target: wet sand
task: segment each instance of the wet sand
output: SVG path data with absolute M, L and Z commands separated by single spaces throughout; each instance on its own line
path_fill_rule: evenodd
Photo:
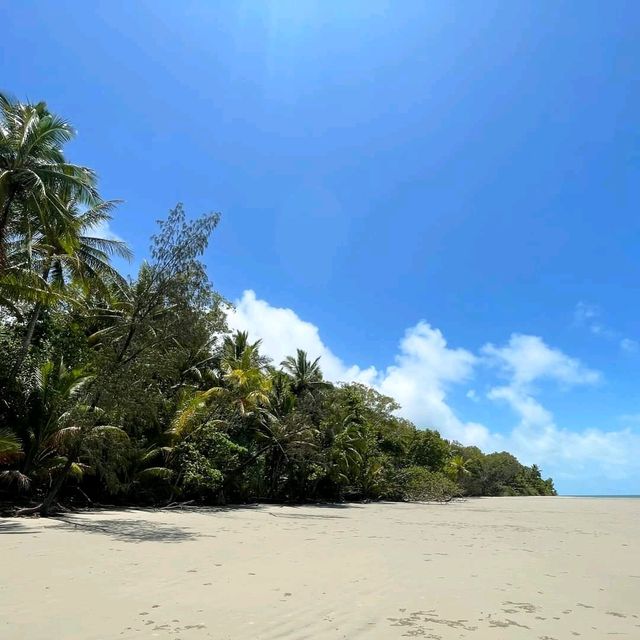
M 265 506 L 185 511 L 101 511 L 48 520 L 0 519 L 0 638 L 6 640 L 216 639 L 220 640 L 385 639 L 406 638 L 543 640 L 640 638 L 640 499 L 488 498 L 445 504 L 385 504 L 289 507 Z

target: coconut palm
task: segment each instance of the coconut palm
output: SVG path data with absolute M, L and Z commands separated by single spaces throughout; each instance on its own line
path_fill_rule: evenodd
M 0 429 L 0 467 L 5 466 L 15 466 L 18 461 L 23 457 L 22 443 L 18 436 L 9 429 Z M 24 474 L 19 469 L 13 468 L 0 470 L 0 486 L 7 487 L 15 487 L 19 492 L 27 489 L 30 485 L 30 478 Z
M 101 202 L 84 211 L 80 211 L 78 201 L 73 198 L 61 197 L 59 203 L 66 213 L 64 218 L 53 216 L 35 227 L 31 234 L 10 244 L 10 266 L 7 274 L 14 277 L 12 282 L 22 283 L 23 291 L 30 288 L 29 283 L 35 281 L 37 289 L 42 295 L 26 296 L 34 301 L 18 356 L 14 365 L 14 374 L 19 370 L 28 352 L 36 325 L 42 310 L 49 301 L 68 297 L 70 284 L 78 285 L 85 291 L 96 290 L 106 292 L 112 284 L 124 285 L 125 281 L 109 261 L 114 254 L 130 260 L 131 252 L 124 241 L 94 236 L 94 230 L 111 219 L 111 213 L 117 202 L 113 201 Z M 3 289 L 4 278 L 0 278 L 0 294 Z
M 206 414 L 213 400 L 222 398 L 238 411 L 240 417 L 247 418 L 268 408 L 270 401 L 271 380 L 260 365 L 260 357 L 257 350 L 259 343 L 246 345 L 238 355 L 234 353 L 222 357 L 220 384 L 205 390 L 190 394 L 183 402 L 172 423 L 171 431 L 178 436 L 183 436 L 191 430 L 196 422 Z
M 231 335 L 224 338 L 221 351 L 221 362 L 231 366 L 235 362 L 240 362 L 246 349 L 250 351 L 253 364 L 256 367 L 263 367 L 268 364 L 269 359 L 258 352 L 262 341 L 258 340 L 253 343 L 249 342 L 248 332 L 236 331 Z
M 447 473 L 452 480 L 459 483 L 464 476 L 470 473 L 468 466 L 469 460 L 458 454 L 453 456 L 448 462 L 446 468 Z
M 319 430 L 313 426 L 305 415 L 295 411 L 283 417 L 278 417 L 270 412 L 263 412 L 256 422 L 255 440 L 261 454 L 265 455 L 266 478 L 269 495 L 275 498 L 283 474 L 292 457 L 308 457 L 309 453 L 316 449 Z
M 61 359 L 57 362 L 48 360 L 40 367 L 35 378 L 35 385 L 27 399 L 30 409 L 24 424 L 16 430 L 22 441 L 25 455 L 21 470 L 28 475 L 35 469 L 40 468 L 52 456 L 56 455 L 57 447 L 63 437 L 71 435 L 70 430 L 62 431 L 68 428 L 69 410 L 77 403 L 84 388 L 91 378 L 83 369 L 68 369 Z
M 106 434 L 127 440 L 127 435 L 120 427 L 102 423 L 103 413 L 92 401 L 90 405 L 87 386 L 94 377 L 81 368 L 69 369 L 60 358 L 57 362 L 49 360 L 41 366 L 35 379 L 35 386 L 26 400 L 30 408 L 25 420 L 14 428 L 25 452 L 20 471 L 24 479 L 47 477 L 48 490 L 42 503 L 36 507 L 24 510 L 24 514 L 39 511 L 43 516 L 48 513 L 65 481 L 70 476 L 81 478 L 85 470 L 90 468 L 92 460 L 87 446 L 92 439 Z
M 331 385 L 323 380 L 322 373 L 319 364 L 319 357 L 312 361 L 309 360 L 306 352 L 301 349 L 297 349 L 296 357 L 288 356 L 282 361 L 281 366 L 292 377 L 292 389 L 295 395 L 300 396 L 307 392 L 311 392 L 323 389 L 329 388 Z
M 75 136 L 70 123 L 49 112 L 45 103 L 20 103 L 0 93 L 0 273 L 6 271 L 8 246 L 11 237 L 17 226 L 29 226 L 30 222 L 36 220 L 44 224 L 54 219 L 65 220 L 70 213 L 60 200 L 60 195 L 66 193 L 80 204 L 92 207 L 99 203 L 95 175 L 90 169 L 66 162 L 61 148 Z

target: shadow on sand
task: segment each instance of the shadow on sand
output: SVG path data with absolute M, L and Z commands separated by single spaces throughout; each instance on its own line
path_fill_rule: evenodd
M 195 513 L 219 513 L 248 510 L 257 511 L 264 511 L 270 515 L 276 517 L 310 519 L 336 519 L 348 517 L 344 515 L 338 515 L 335 511 L 359 509 L 365 505 L 357 503 L 286 503 L 274 503 L 265 502 L 245 505 L 233 505 L 217 507 L 189 507 L 188 510 Z
M 37 535 L 41 531 L 28 527 L 28 521 L 25 522 L 17 520 L 4 520 L 0 517 L 0 536 L 7 534 L 11 535 L 24 534 Z
M 227 513 L 249 511 L 263 511 L 269 515 L 281 517 L 304 518 L 341 518 L 347 516 L 335 515 L 335 511 L 359 509 L 367 505 L 363 503 L 282 503 L 265 501 L 265 502 L 235 505 L 215 506 L 199 506 L 187 505 L 174 508 L 170 511 L 177 511 L 202 514 L 207 513 Z M 277 509 L 278 513 L 274 513 Z
M 70 530 L 79 530 L 90 533 L 109 536 L 115 540 L 132 543 L 151 542 L 158 542 L 169 543 L 182 542 L 195 539 L 202 536 L 185 528 L 142 519 L 102 519 L 98 520 L 90 519 L 78 519 L 71 516 L 54 518 L 59 522 L 58 527 Z
M 142 517 L 133 518 L 102 518 L 98 519 L 79 517 L 71 514 L 49 518 L 57 522 L 55 527 L 70 531 L 81 531 L 110 537 L 115 540 L 132 543 L 152 542 L 173 543 L 188 541 L 208 536 L 188 528 L 146 519 Z M 170 511 L 180 511 L 200 514 L 249 511 L 265 511 L 273 517 L 310 519 L 335 519 L 347 517 L 339 514 L 340 511 L 362 508 L 361 504 L 347 503 L 284 504 L 257 503 L 253 504 L 214 507 L 200 507 L 188 506 Z M 0 519 L 0 534 L 39 534 L 41 530 L 30 528 L 27 521 Z M 138 508 L 136 515 L 144 512 Z M 153 509 L 149 512 L 161 511 Z

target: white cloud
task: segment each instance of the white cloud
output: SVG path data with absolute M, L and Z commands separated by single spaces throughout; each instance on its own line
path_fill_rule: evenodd
M 124 240 L 119 236 L 111 229 L 108 221 L 103 221 L 93 227 L 89 229 L 89 234 L 95 237 L 101 238 L 109 240 L 120 241 Z
M 566 384 L 581 384 L 598 382 L 600 374 L 583 366 L 579 361 L 566 355 L 559 350 L 547 346 L 539 336 L 512 334 L 508 344 L 499 348 L 489 343 L 482 348 L 482 352 L 490 361 L 499 365 L 508 375 L 512 376 L 514 385 L 522 386 L 530 384 L 539 379 L 550 379 Z
M 630 473 L 640 452 L 640 438 L 630 428 L 610 431 L 591 428 L 572 430 L 558 427 L 551 412 L 544 407 L 536 397 L 535 382 L 546 379 L 563 386 L 596 384 L 601 378 L 599 373 L 586 367 L 579 361 L 556 349 L 551 348 L 539 337 L 513 334 L 506 346 L 498 348 L 490 344 L 483 347 L 482 351 L 492 364 L 510 377 L 507 385 L 493 387 L 486 396 L 491 400 L 506 402 L 519 418 L 519 422 L 508 435 L 494 435 L 493 444 L 496 448 L 502 447 L 514 453 L 526 463 L 541 462 L 555 476 L 591 478 L 622 478 Z
M 465 395 L 466 395 L 466 397 L 474 402 L 479 402 L 480 398 L 478 394 L 475 389 L 469 389 Z
M 574 321 L 579 326 L 589 325 L 594 319 L 598 317 L 600 313 L 599 308 L 593 305 L 581 301 L 578 302 L 574 311 Z
M 321 358 L 321 367 L 326 378 L 333 381 L 356 381 L 371 385 L 377 373 L 374 367 L 363 369 L 357 366 L 348 366 L 323 343 L 320 337 L 318 328 L 311 323 L 303 320 L 291 309 L 273 307 L 268 302 L 258 299 L 252 290 L 248 290 L 243 293 L 242 298 L 235 303 L 235 308 L 228 315 L 228 324 L 232 330 L 248 331 L 250 335 L 262 340 L 262 351 L 278 364 L 287 356 L 295 354 L 297 348 L 305 350 L 312 359 Z
M 592 334 L 610 339 L 615 338 L 615 333 L 603 325 L 600 320 L 601 312 L 599 307 L 581 301 L 576 306 L 574 313 L 574 322 L 576 326 L 582 327 L 586 327 Z
M 472 375 L 478 360 L 472 353 L 463 349 L 453 349 L 449 347 L 442 333 L 425 322 L 421 322 L 408 330 L 400 344 L 400 352 L 395 359 L 395 364 L 388 367 L 377 376 L 375 386 L 379 391 L 396 399 L 402 405 L 402 414 L 420 426 L 437 428 L 446 436 L 463 442 L 484 445 L 488 441 L 489 432 L 483 425 L 471 422 L 463 422 L 449 405 L 446 398 L 449 387 L 467 381 Z
M 601 311 L 599 307 L 583 302 L 579 302 L 574 311 L 574 324 L 579 327 L 586 327 L 592 334 L 610 341 L 616 341 L 621 350 L 627 353 L 634 353 L 638 352 L 640 346 L 637 341 L 623 336 L 619 332 L 608 327 L 603 324 L 600 319 L 601 315 Z
M 620 348 L 628 353 L 635 353 L 639 350 L 639 345 L 637 341 L 627 338 L 622 338 L 619 343 Z
M 246 291 L 228 316 L 231 329 L 247 330 L 255 338 L 263 339 L 262 351 L 278 363 L 301 347 L 313 358 L 320 356 L 323 373 L 331 381 L 357 381 L 365 383 L 394 398 L 402 405 L 400 414 L 420 426 L 437 428 L 446 437 L 489 450 L 509 450 L 527 464 L 535 462 L 543 466 L 545 472 L 576 486 L 587 478 L 593 481 L 593 489 L 606 479 L 621 479 L 637 473 L 637 460 L 640 455 L 640 437 L 631 427 L 615 430 L 585 428 L 569 429 L 558 427 L 552 413 L 540 402 L 538 386 L 543 382 L 554 384 L 564 390 L 576 385 L 595 385 L 601 380 L 601 375 L 578 360 L 547 344 L 538 336 L 515 334 L 503 345 L 486 344 L 477 355 L 465 349 L 450 347 L 441 331 L 422 321 L 405 331 L 393 363 L 380 369 L 373 366 L 364 367 L 344 362 L 322 340 L 317 326 L 302 319 L 292 309 L 272 307 L 268 302 L 258 299 L 253 291 Z M 464 384 L 479 374 L 493 376 L 496 371 L 502 382 L 495 380 L 487 395 L 489 400 L 505 404 L 516 414 L 518 421 L 508 432 L 498 433 L 479 423 L 463 421 L 449 402 L 448 394 L 457 385 Z M 479 398 L 472 388 L 466 394 L 471 400 Z
M 277 363 L 295 352 L 296 348 L 304 349 L 313 358 L 320 356 L 322 369 L 326 378 L 333 381 L 356 381 L 371 385 L 383 393 L 393 397 L 402 405 L 401 414 L 421 426 L 437 427 L 446 436 L 467 443 L 485 443 L 488 437 L 488 430 L 480 424 L 465 423 L 459 419 L 446 401 L 447 388 L 452 385 L 464 382 L 471 377 L 477 357 L 465 350 L 449 348 L 441 332 L 422 321 L 405 332 L 394 364 L 379 371 L 373 366 L 363 368 L 345 363 L 322 342 L 318 328 L 311 323 L 303 320 L 291 309 L 273 307 L 268 302 L 258 299 L 253 291 L 245 291 L 228 318 L 229 326 L 235 330 L 243 330 L 262 340 L 262 350 Z

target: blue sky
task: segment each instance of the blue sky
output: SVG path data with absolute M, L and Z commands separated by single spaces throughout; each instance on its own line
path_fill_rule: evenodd
M 224 215 L 206 258 L 213 281 L 224 295 L 240 304 L 231 322 L 264 338 L 265 347 L 275 358 L 299 344 L 322 356 L 327 375 L 335 379 L 361 379 L 401 398 L 404 413 L 423 426 L 437 426 L 446 435 L 514 451 L 528 462 L 538 462 L 564 493 L 640 493 L 640 350 L 638 346 L 640 139 L 640 5 L 632 2 L 304 2 L 38 2 L 1 2 L 0 88 L 20 98 L 41 99 L 73 122 L 80 134 L 68 151 L 72 159 L 97 169 L 104 197 L 125 199 L 111 226 L 143 259 L 155 221 L 180 200 L 192 215 L 214 209 Z

